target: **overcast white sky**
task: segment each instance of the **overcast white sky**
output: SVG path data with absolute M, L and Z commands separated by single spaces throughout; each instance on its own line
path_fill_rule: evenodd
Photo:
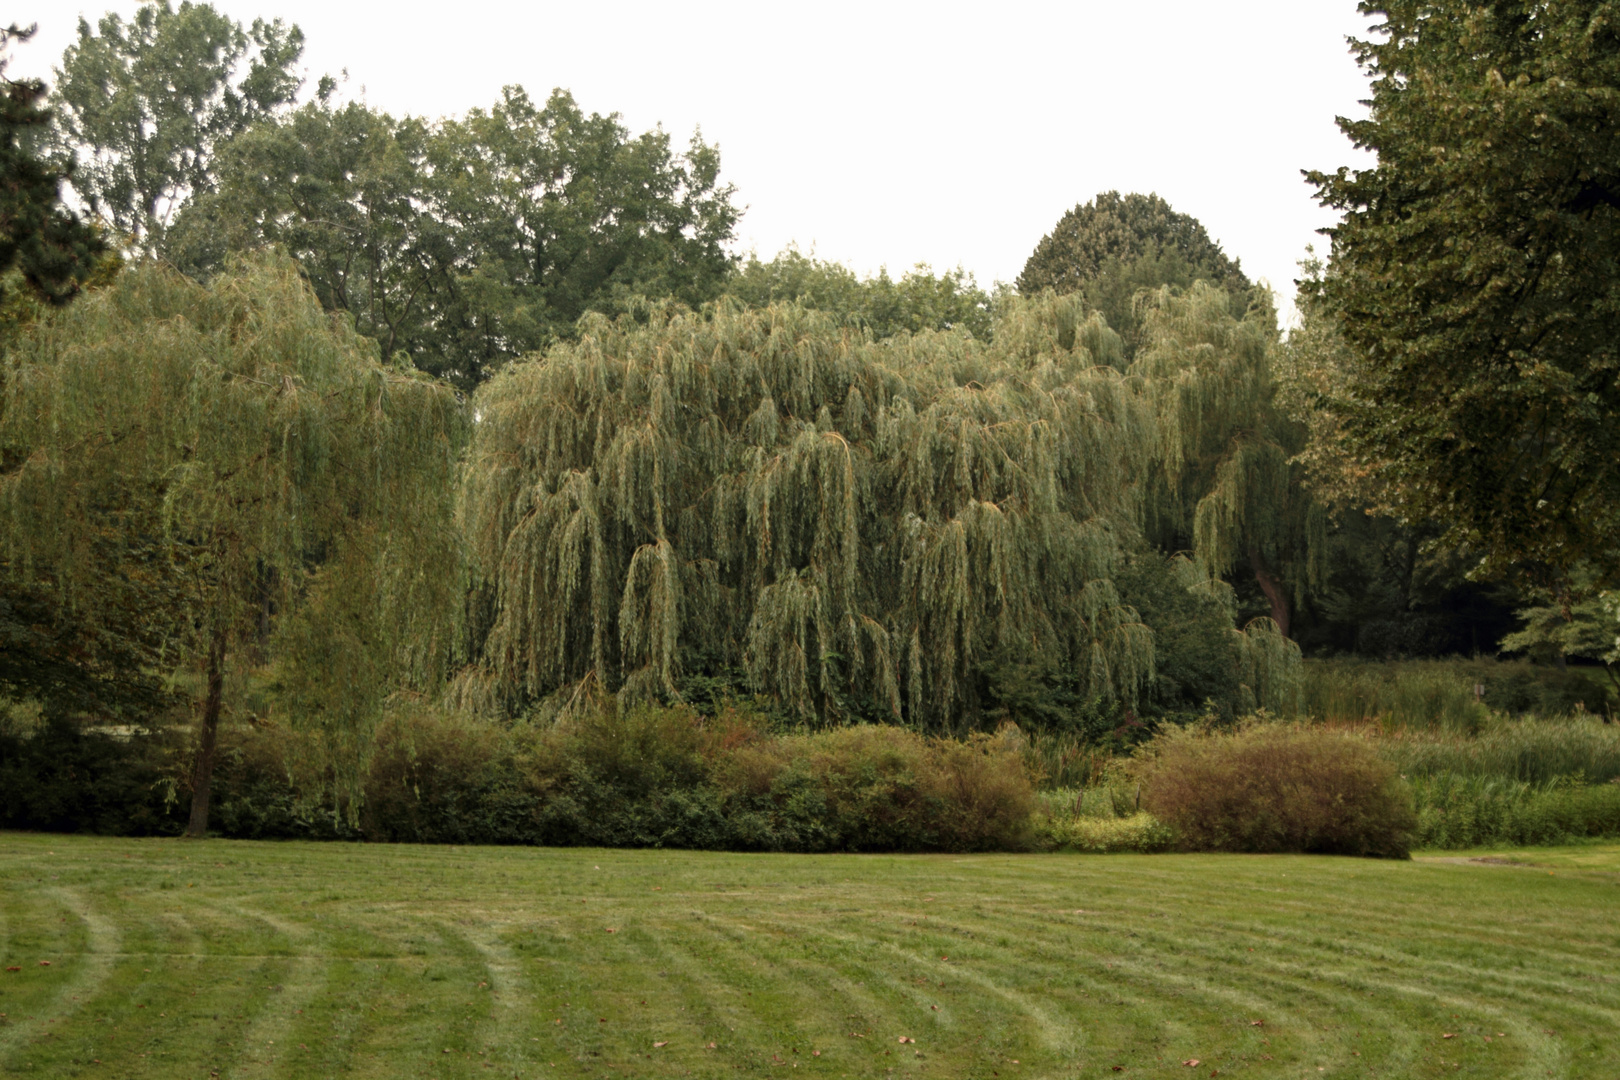
M 1335 115 L 1360 114 L 1366 83 L 1346 50 L 1345 35 L 1365 30 L 1353 0 L 1253 0 L 1243 6 L 1195 2 L 895 3 L 550 2 L 352 3 L 347 0 L 213 0 L 240 21 L 277 16 L 304 28 L 309 80 L 347 68 L 350 92 L 394 114 L 443 115 L 494 102 L 502 85 L 520 83 L 539 99 L 554 85 L 569 88 L 587 111 L 619 112 L 634 131 L 660 124 L 684 141 L 695 126 L 722 149 L 723 172 L 745 207 L 739 246 L 767 257 L 791 241 L 861 270 L 964 266 L 984 285 L 1016 277 L 1029 253 L 1065 210 L 1106 190 L 1155 192 L 1199 219 L 1252 276 L 1267 279 L 1288 303 L 1297 259 L 1331 218 L 1313 202 L 1299 169 L 1361 163 L 1333 123 Z M 16 51 L 11 74 L 48 76 L 83 14 L 93 22 L 109 8 L 128 16 L 138 5 L 124 0 L 21 0 L 10 17 L 41 27 L 35 42 Z

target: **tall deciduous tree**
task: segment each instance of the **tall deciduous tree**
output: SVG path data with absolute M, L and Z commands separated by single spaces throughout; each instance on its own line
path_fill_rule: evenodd
M 538 106 L 515 86 L 492 108 L 435 123 L 391 118 L 363 107 L 318 100 L 283 118 L 262 123 L 222 148 L 218 160 L 219 191 L 187 208 L 176 223 L 170 245 L 177 264 L 203 276 L 217 268 L 227 251 L 278 243 L 297 256 L 326 306 L 351 313 L 361 331 L 382 341 L 386 356 L 402 350 L 420 367 L 471 389 L 506 361 L 571 335 L 584 312 L 621 310 L 635 295 L 674 296 L 692 304 L 717 295 L 734 262 L 725 250 L 738 217 L 730 187 L 719 183 L 719 150 L 696 137 L 680 152 L 661 129 L 632 136 L 614 115 L 585 114 L 564 90 Z
M 107 574 L 93 541 L 112 524 L 105 505 L 112 494 L 159 522 L 148 541 L 162 544 L 170 571 L 186 579 L 170 618 L 176 647 L 194 662 L 203 679 L 189 836 L 207 828 L 210 786 L 226 669 L 237 646 L 260 635 L 262 614 L 273 611 L 288 652 L 297 658 L 294 718 L 321 729 L 335 747 L 353 745 L 373 721 L 388 688 L 435 679 L 441 672 L 460 598 L 450 501 L 464 418 L 451 389 L 424 376 L 378 363 L 374 345 L 322 311 L 289 263 L 264 261 L 221 276 L 207 289 L 156 265 L 137 269 L 31 328 L 7 354 L 0 431 L 7 445 L 26 449 L 24 461 L 0 478 L 4 553 L 13 565 L 48 567 L 68 610 L 93 610 Z
M 1620 527 L 1620 143 L 1620 18 L 1605 0 L 1519 0 L 1479 3 L 1456 0 L 1363 2 L 1376 36 L 1354 45 L 1373 84 L 1369 118 L 1339 123 L 1356 145 L 1377 153 L 1374 168 L 1308 174 L 1324 204 L 1345 213 L 1336 230 L 1325 293 L 1351 351 L 1337 417 L 1361 464 L 1408 515 L 1446 524 L 1448 545 L 1472 549 L 1485 572 L 1518 568 L 1550 585 L 1583 559 L 1611 581 L 1620 571 L 1614 536 Z
M 143 5 L 127 24 L 115 13 L 106 14 L 95 28 L 81 18 L 76 41 L 64 53 L 53 100 L 61 147 L 79 160 L 71 182 L 88 207 L 122 232 L 138 251 L 154 252 L 173 213 L 186 198 L 212 188 L 212 156 L 218 144 L 291 102 L 300 83 L 295 70 L 304 41 L 298 27 L 256 19 L 248 30 L 206 3 L 183 2 L 177 10 L 163 0 Z

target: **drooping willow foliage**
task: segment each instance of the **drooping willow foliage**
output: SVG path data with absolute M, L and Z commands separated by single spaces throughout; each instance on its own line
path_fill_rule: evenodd
M 1195 405 L 1216 391 L 1188 380 L 1225 378 L 1252 357 L 1218 349 L 1164 374 L 1125 366 L 1119 338 L 1075 299 L 1046 296 L 1009 304 L 988 347 L 964 335 L 928 333 L 876 342 L 822 314 L 790 305 L 750 311 L 731 304 L 583 324 L 579 341 L 505 369 L 475 397 L 476 425 L 462 488 L 461 516 L 476 569 L 493 591 L 493 620 L 465 689 L 506 707 L 599 689 L 632 696 L 675 695 L 684 664 L 717 663 L 743 669 L 752 685 L 805 719 L 892 718 L 935 730 L 961 730 L 977 720 L 977 665 L 998 654 L 1037 657 L 1076 674 L 1094 700 L 1134 702 L 1154 670 L 1153 638 L 1110 581 L 1123 545 L 1132 544 L 1167 463 L 1178 466 L 1205 421 Z
M 1154 472 L 1146 501 L 1148 535 L 1161 544 L 1171 537 L 1188 538 L 1198 566 L 1213 580 L 1246 563 L 1271 601 L 1274 619 L 1286 635 L 1288 600 L 1301 598 L 1308 585 L 1321 579 L 1326 525 L 1325 508 L 1305 489 L 1302 467 L 1292 460 L 1305 444 L 1309 432 L 1279 405 L 1270 362 L 1277 342 L 1271 311 L 1256 309 L 1240 319 L 1230 314 L 1229 294 L 1200 281 L 1184 294 L 1165 289 L 1138 297 L 1144 341 L 1129 370 L 1155 389 L 1164 441 L 1161 467 Z
M 289 261 L 266 260 L 244 265 L 205 288 L 157 265 L 141 266 L 40 322 L 11 346 L 5 358 L 0 438 L 12 465 L 0 478 L 0 542 L 11 566 L 47 569 L 63 610 L 94 619 L 107 568 L 98 552 L 109 528 L 139 524 L 122 542 L 160 548 L 176 609 L 149 613 L 167 623 L 172 661 L 195 663 L 205 682 L 193 831 L 206 828 L 208 779 L 227 658 L 243 646 L 268 646 L 283 659 L 291 716 L 324 732 L 337 762 L 358 763 L 384 694 L 393 687 L 431 684 L 445 669 L 462 592 L 452 493 L 465 432 L 464 408 L 446 386 L 417 373 L 380 364 L 374 344 L 323 312 Z

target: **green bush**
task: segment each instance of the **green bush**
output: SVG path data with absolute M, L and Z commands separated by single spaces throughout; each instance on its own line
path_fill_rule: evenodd
M 1416 822 L 1409 790 L 1366 739 L 1331 731 L 1275 725 L 1253 725 L 1231 733 L 1197 736 L 1178 732 L 1155 741 L 1141 768 L 1143 806 L 1176 831 L 1178 845 L 1187 850 L 1253 852 L 1306 852 L 1408 858 Z
M 29 733 L 0 728 L 0 827 L 48 831 L 81 831 L 115 835 L 178 835 L 184 823 L 166 795 L 172 792 L 168 763 L 175 746 L 166 731 L 114 733 L 92 729 L 73 719 L 53 715 Z

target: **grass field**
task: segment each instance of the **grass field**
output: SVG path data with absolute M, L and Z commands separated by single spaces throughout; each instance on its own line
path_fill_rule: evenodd
M 1620 845 L 1514 852 L 1530 866 L 1435 858 L 1399 863 L 1306 857 L 1172 856 L 798 856 L 113 839 L 4 833 L 0 844 L 0 1075 L 119 1078 L 736 1076 L 1014 1078 L 1095 1076 L 1416 1077 L 1620 1077 Z

